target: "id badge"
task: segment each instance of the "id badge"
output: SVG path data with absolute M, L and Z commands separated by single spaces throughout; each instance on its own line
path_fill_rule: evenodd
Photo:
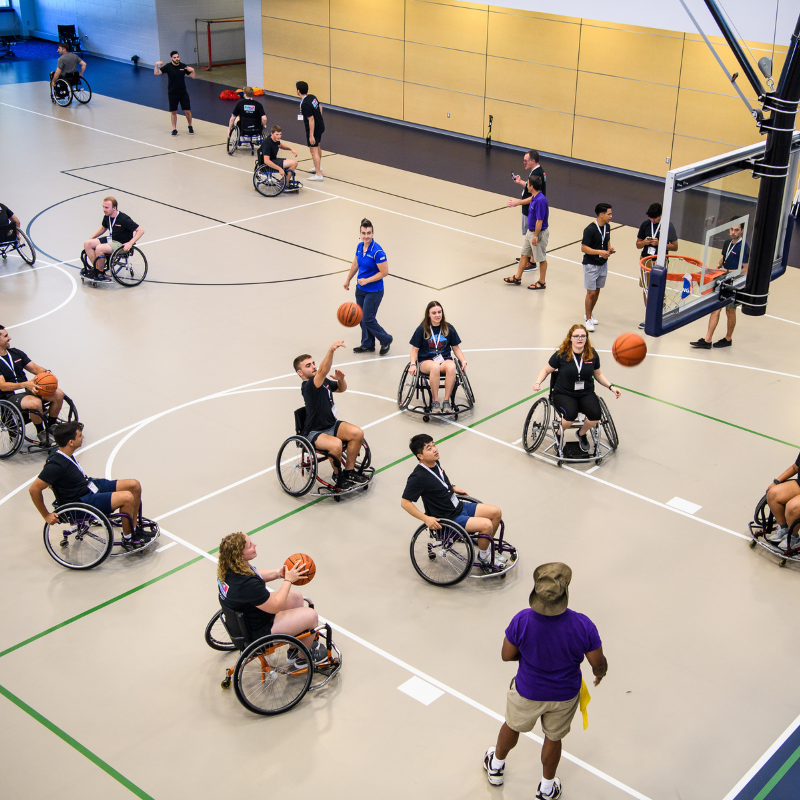
M 334 416 L 337 416 L 337 408 L 334 402 L 333 404 L 332 402 L 331 409 Z
M 298 121 L 302 121 L 304 118 L 302 114 L 298 114 L 297 117 Z
M 655 255 L 657 251 L 655 247 L 651 246 L 647 246 L 647 255 Z
M 452 493 L 451 497 L 451 501 L 454 507 L 457 508 L 459 503 L 459 501 L 456 495 Z
M 98 493 L 99 489 L 98 488 L 94 482 L 90 480 L 88 483 L 87 488 L 93 493 Z
M 574 385 L 574 390 L 577 391 L 582 391 L 584 390 L 585 382 L 583 381 L 576 381 Z
M 444 357 L 440 354 L 437 353 L 433 358 L 434 363 L 440 364 L 444 362 Z

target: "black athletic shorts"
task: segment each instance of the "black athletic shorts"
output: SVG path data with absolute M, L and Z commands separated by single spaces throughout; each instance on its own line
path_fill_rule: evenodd
M 552 399 L 553 406 L 557 409 L 564 419 L 574 422 L 579 412 L 583 413 L 589 421 L 598 421 L 601 416 L 601 410 L 599 401 L 596 394 L 593 392 L 580 397 L 576 397 L 564 394 L 553 394 Z
M 317 147 L 321 146 L 321 142 L 325 129 L 323 128 L 321 132 L 317 133 L 315 132 L 314 136 L 315 140 L 315 144 L 311 146 L 309 136 L 307 133 L 307 147 Z
M 182 93 L 168 93 L 169 107 L 170 112 L 177 111 L 179 104 L 184 112 L 190 110 L 190 99 L 187 91 L 183 91 Z
M 23 399 L 28 396 L 37 397 L 38 396 L 26 388 L 24 392 L 15 393 L 3 398 L 6 401 L 11 403 L 17 407 L 21 411 L 28 412 L 32 409 L 23 409 L 21 404 Z

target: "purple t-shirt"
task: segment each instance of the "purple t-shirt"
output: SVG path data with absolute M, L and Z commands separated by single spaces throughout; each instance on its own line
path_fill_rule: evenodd
M 528 230 L 535 230 L 537 220 L 541 219 L 542 223 L 541 230 L 546 230 L 549 226 L 549 207 L 548 202 L 543 192 L 539 192 L 529 204 L 528 221 Z
M 520 660 L 515 682 L 518 693 L 526 699 L 540 701 L 564 701 L 573 699 L 580 692 L 581 680 L 580 665 L 586 653 L 598 649 L 602 644 L 596 626 L 584 615 L 568 609 L 562 614 L 550 617 L 539 614 L 531 609 L 525 609 L 514 617 L 505 632 L 507 640 L 520 650 Z

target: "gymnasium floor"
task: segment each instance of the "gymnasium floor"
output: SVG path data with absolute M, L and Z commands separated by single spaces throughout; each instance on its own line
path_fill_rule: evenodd
M 746 523 L 769 481 L 796 459 L 799 437 L 790 414 L 800 376 L 794 351 L 800 273 L 793 269 L 774 287 L 767 318 L 740 317 L 732 349 L 697 353 L 687 343 L 705 333 L 705 322 L 649 344 L 649 357 L 635 370 L 616 366 L 608 352 L 614 338 L 642 320 L 634 228 L 615 227 L 613 270 L 596 311 L 603 372 L 625 392 L 610 405 L 622 444 L 598 470 L 561 468 L 526 455 L 518 444 L 536 373 L 582 312 L 581 232 L 588 218 L 553 208 L 547 292 L 504 286 L 519 249 L 519 209 L 505 209 L 505 196 L 326 152 L 324 182 L 272 200 L 255 194 L 249 154 L 226 155 L 224 127 L 199 120 L 195 136 L 169 137 L 166 112 L 96 94 L 89 107 L 54 108 L 42 83 L 0 85 L 0 132 L 15 154 L 6 160 L 2 200 L 21 218 L 40 252 L 34 270 L 13 256 L 0 268 L 0 318 L 18 347 L 55 372 L 87 427 L 80 461 L 89 474 L 141 479 L 145 513 L 165 526 L 161 552 L 113 560 L 86 574 L 63 570 L 47 556 L 27 488 L 44 459 L 21 453 L 0 465 L 0 511 L 7 550 L 0 566 L 4 619 L 0 634 L 0 690 L 6 699 L 0 738 L 0 769 L 8 798 L 208 797 L 264 790 L 344 797 L 532 797 L 541 774 L 538 742 L 524 737 L 508 762 L 504 789 L 489 787 L 480 762 L 495 740 L 514 666 L 499 661 L 503 630 L 526 603 L 536 565 L 562 559 L 574 569 L 569 604 L 596 621 L 611 667 L 593 694 L 588 731 L 575 722 L 559 771 L 566 799 L 730 800 L 778 748 L 800 711 L 792 679 L 800 650 L 792 625 L 799 572 L 747 547 Z M 234 658 L 208 649 L 202 631 L 217 607 L 213 552 L 224 534 L 249 531 L 258 545 L 260 567 L 276 566 L 293 551 L 312 554 L 319 572 L 306 591 L 332 625 L 346 664 L 334 683 L 280 718 L 256 718 L 218 685 Z M 398 506 L 411 467 L 407 439 L 424 429 L 440 439 L 443 464 L 457 485 L 501 507 L 521 562 L 505 581 L 469 581 L 438 590 L 415 575 L 407 552 L 415 524 Z M 334 362 L 346 372 L 350 390 L 338 403 L 340 416 L 365 427 L 378 474 L 368 491 L 339 503 L 294 500 L 280 490 L 272 465 L 301 399 L 291 358 L 307 350 L 319 360 L 338 337 L 347 343 Z M 461 334 L 477 403 L 459 426 L 397 413 L 395 397 L 411 334 L 434 297 Z M 357 333 L 339 327 L 335 315 L 363 216 L 371 218 L 392 271 L 379 319 L 396 340 L 387 358 L 354 356 Z M 146 230 L 149 281 L 135 289 L 83 287 L 77 276 L 81 244 L 98 226 L 107 193 Z M 443 693 L 427 706 L 397 689 L 415 676 Z M 701 507 L 692 515 L 667 504 L 676 497 Z M 287 117 L 285 139 L 299 140 L 298 123 Z M 791 770 L 769 798 L 788 795 Z M 307 169 L 307 148 L 295 144 Z

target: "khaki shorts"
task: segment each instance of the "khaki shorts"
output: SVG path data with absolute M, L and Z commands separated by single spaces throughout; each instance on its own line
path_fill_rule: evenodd
M 527 230 L 524 241 L 520 255 L 529 257 L 536 263 L 546 261 L 546 249 L 549 238 L 549 228 L 540 232 L 536 246 L 531 242 L 535 231 Z
M 513 730 L 520 733 L 530 732 L 540 717 L 542 730 L 546 737 L 552 741 L 560 741 L 569 733 L 572 721 L 579 706 L 580 692 L 572 700 L 564 701 L 533 701 L 522 697 L 517 691 L 513 681 L 511 687 L 507 694 L 507 705 L 505 719 L 507 725 Z

